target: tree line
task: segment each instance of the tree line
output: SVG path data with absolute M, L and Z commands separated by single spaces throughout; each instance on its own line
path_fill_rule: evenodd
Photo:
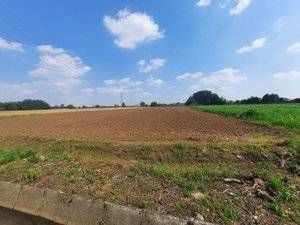
M 37 100 L 25 99 L 27 100 L 12 102 L 0 102 L 0 111 L 13 110 L 34 110 L 49 109 L 51 108 L 49 104 L 46 102 L 42 100 Z
M 300 103 L 300 98 L 292 99 L 283 98 L 276 94 L 265 94 L 262 98 L 258 97 L 251 97 L 246 99 L 233 101 L 220 97 L 217 94 L 207 90 L 202 90 L 204 91 L 199 91 L 190 96 L 184 105 L 213 105 L 236 104 L 264 104 L 287 103 Z M 46 102 L 42 100 L 26 99 L 22 101 L 6 102 L 0 102 L 0 111 L 15 110 L 38 110 L 55 109 L 59 109 L 92 108 L 104 108 L 111 107 L 113 106 L 102 106 L 98 105 L 92 106 L 85 106 L 85 105 L 78 107 L 70 104 L 68 105 L 51 106 Z M 181 106 L 185 103 L 171 103 L 172 104 L 159 103 L 154 101 L 149 104 L 142 102 L 139 105 L 142 107 L 153 107 L 176 106 Z M 123 107 L 127 107 L 124 102 L 120 105 Z M 113 107 L 119 107 L 119 105 L 114 105 Z
M 277 94 L 265 94 L 262 98 L 253 96 L 249 98 L 241 100 L 231 101 L 233 100 L 227 100 L 223 97 L 219 97 L 217 94 L 207 90 L 202 90 L 204 91 L 199 91 L 195 93 L 191 96 L 189 98 L 186 102 L 185 104 L 188 105 L 214 105 L 235 104 L 266 104 L 287 103 L 300 103 L 300 98 L 292 99 L 283 98 L 281 97 Z

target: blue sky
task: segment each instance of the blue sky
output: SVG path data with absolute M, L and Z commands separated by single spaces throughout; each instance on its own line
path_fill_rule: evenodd
M 19 0 L 1 0 L 0 5 L 0 101 L 21 100 L 25 98 L 43 99 L 52 104 L 61 104 L 90 105 L 99 104 L 103 105 L 120 104 L 121 92 L 126 104 L 135 104 L 144 101 L 174 102 L 183 101 L 195 91 L 205 89 L 211 90 L 229 99 L 239 99 L 251 96 L 261 96 L 265 93 L 274 92 L 289 98 L 300 97 L 300 1 L 290 0 L 186 0 L 182 1 L 164 0 L 143 1 L 139 0 L 85 0 L 29 0 L 21 4 Z

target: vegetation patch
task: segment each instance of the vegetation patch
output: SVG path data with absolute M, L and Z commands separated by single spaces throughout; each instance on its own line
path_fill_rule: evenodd
M 255 122 L 274 127 L 284 128 L 295 132 L 300 133 L 300 104 L 268 104 L 246 105 L 224 105 L 202 106 L 193 106 L 194 109 L 220 114 L 226 116 L 230 116 L 242 118 Z
M 280 134 L 258 134 L 240 139 L 190 141 L 184 140 L 153 142 L 120 142 L 92 140 L 58 140 L 47 138 L 36 138 L 12 136 L 0 139 L 2 147 L 0 151 L 0 180 L 15 182 L 61 190 L 65 192 L 90 197 L 94 197 L 119 204 L 160 211 L 184 218 L 195 217 L 199 214 L 203 216 L 205 221 L 222 225 L 245 224 L 255 223 L 254 217 L 266 224 L 299 224 L 299 180 L 295 173 L 291 173 L 291 165 L 297 166 L 299 157 L 298 142 L 296 136 Z M 256 193 L 258 189 L 270 196 L 266 199 Z
M 0 165 L 4 165 L 17 160 L 22 159 L 28 160 L 28 161 L 32 163 L 36 163 L 39 161 L 39 157 L 37 153 L 35 151 L 29 150 L 11 149 L 0 149 Z

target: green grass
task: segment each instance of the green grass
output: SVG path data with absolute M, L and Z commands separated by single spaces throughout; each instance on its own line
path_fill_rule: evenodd
M 24 169 L 23 173 L 22 174 L 22 179 L 26 181 L 32 182 L 40 178 L 43 174 L 40 168 L 33 165 L 30 165 L 25 168 Z
M 225 105 L 203 106 L 193 106 L 194 109 L 220 114 L 226 116 L 230 116 L 237 117 L 245 119 L 262 124 L 274 127 L 284 128 L 295 132 L 300 133 L 300 104 L 263 104 L 259 105 Z
M 10 150 L 4 149 L 0 149 L 0 165 L 4 165 L 17 160 L 21 159 L 25 159 L 29 162 L 32 163 L 36 163 L 39 161 L 39 157 L 37 153 L 35 151 L 29 150 L 24 150 L 14 149 Z

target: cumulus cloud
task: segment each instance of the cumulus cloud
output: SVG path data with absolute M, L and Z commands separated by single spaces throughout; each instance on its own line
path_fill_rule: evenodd
M 161 58 L 154 58 L 156 59 L 151 59 L 147 62 L 144 60 L 140 60 L 137 64 L 139 68 L 139 72 L 144 73 L 149 73 L 154 71 L 157 70 L 165 65 L 166 60 Z
M 104 86 L 103 86 L 96 88 L 96 92 L 99 94 L 118 95 L 116 94 L 127 93 L 137 93 L 141 94 L 148 91 L 143 90 L 148 87 L 157 87 L 163 84 L 163 81 L 160 79 L 156 79 L 152 78 L 152 77 L 143 81 L 137 80 L 133 80 L 129 77 L 125 77 L 125 78 L 118 79 L 104 80 Z
M 2 100 L 6 101 L 21 100 L 19 99 L 29 98 L 31 97 L 38 92 L 38 88 L 34 85 L 30 83 L 10 84 L 9 83 L 3 82 L 0 81 L 0 95 L 2 99 Z
M 198 2 L 196 4 L 197 6 L 202 7 L 206 7 L 210 5 L 211 5 L 211 0 L 198 0 Z
M 248 53 L 257 49 L 262 48 L 266 45 L 267 40 L 264 36 L 263 38 L 260 38 L 255 40 L 248 46 L 244 46 L 238 49 L 236 52 L 241 54 L 242 53 Z
M 244 81 L 248 78 L 244 75 L 246 74 L 241 73 L 239 70 L 231 68 L 224 68 L 224 69 L 217 71 L 208 76 L 201 78 L 201 80 L 205 85 L 214 86 L 226 86 L 236 84 L 240 82 Z
M 29 71 L 29 74 L 35 78 L 39 79 L 46 80 L 55 86 L 60 87 L 75 86 L 81 83 L 80 77 L 84 75 L 92 69 L 85 65 L 79 57 L 68 54 L 67 51 L 61 48 L 56 48 L 50 45 L 42 45 L 37 47 L 40 54 L 40 61 L 37 67 L 33 70 Z
M 118 12 L 116 16 L 105 16 L 103 20 L 104 25 L 115 38 L 114 42 L 118 47 L 122 48 L 131 49 L 135 49 L 137 45 L 142 43 L 147 42 L 153 41 L 164 37 L 164 32 L 160 30 L 159 25 L 155 23 L 154 19 L 146 13 L 136 12 L 131 12 L 127 9 L 123 9 Z
M 23 45 L 21 43 L 17 42 L 10 42 L 6 40 L 5 39 L 0 37 L 0 50 L 8 50 L 13 51 L 24 52 Z
M 116 79 L 104 80 L 104 82 L 105 86 L 99 87 L 96 89 L 97 93 L 102 94 L 110 94 L 114 95 L 115 94 L 125 93 L 136 92 L 140 92 L 144 90 L 140 87 L 144 82 L 142 81 L 135 81 L 128 77 L 124 77 L 126 78 Z
M 203 75 L 203 73 L 199 72 L 195 73 L 187 73 L 180 75 L 176 77 L 176 80 L 181 81 L 199 80 Z
M 130 79 L 132 78 L 126 77 L 125 78 L 119 79 L 104 80 L 104 84 L 108 86 L 117 85 L 123 87 L 129 87 L 138 86 L 144 83 L 141 81 L 134 81 Z
M 241 13 L 242 12 L 251 4 L 252 0 L 237 0 L 237 4 L 232 8 L 230 9 L 229 14 L 232 15 L 236 15 Z
M 157 79 L 151 78 L 146 80 L 146 84 L 149 86 L 154 86 L 155 87 L 160 86 L 164 83 L 162 79 Z
M 289 81 L 287 80 L 299 80 L 300 82 L 300 71 L 291 71 L 289 72 L 284 72 L 276 73 L 272 76 L 276 79 L 279 80 Z
M 176 77 L 177 82 L 178 81 L 185 81 L 189 83 L 188 92 L 193 91 L 205 88 L 206 89 L 219 89 L 231 87 L 247 79 L 246 75 L 239 71 L 239 70 L 231 68 L 224 68 L 224 69 L 216 71 L 210 74 L 204 74 L 200 72 L 194 73 L 187 73 Z
M 289 53 L 300 53 L 300 42 L 298 42 L 288 47 L 286 51 Z
M 113 85 L 117 83 L 117 80 L 113 79 L 108 79 L 110 80 L 104 80 L 104 83 L 107 85 Z

